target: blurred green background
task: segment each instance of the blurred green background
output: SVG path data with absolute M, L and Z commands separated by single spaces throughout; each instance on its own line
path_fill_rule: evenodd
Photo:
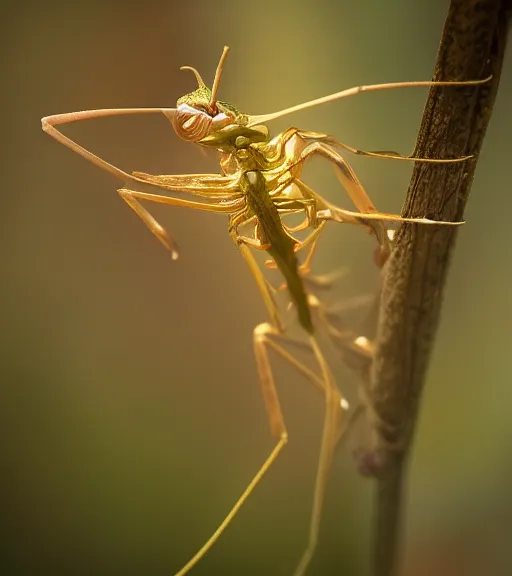
M 180 209 L 153 210 L 180 241 L 183 257 L 175 263 L 115 193 L 119 182 L 46 136 L 40 129 L 41 116 L 92 108 L 173 106 L 177 97 L 195 88 L 192 74 L 179 72 L 179 65 L 194 65 L 210 82 L 223 45 L 231 47 L 219 95 L 249 113 L 266 113 L 358 84 L 430 78 L 448 2 L 373 1 L 143 2 L 7 2 L 2 5 L 3 114 L 2 263 L 0 378 L 1 383 L 2 575 L 171 575 L 182 566 L 213 531 L 272 448 L 252 357 L 251 330 L 267 317 L 252 280 L 228 236 L 224 218 Z M 512 465 L 510 334 L 512 277 L 508 213 L 512 208 L 508 166 L 512 133 L 512 54 L 509 46 L 500 89 L 450 273 L 441 326 L 427 385 L 408 486 L 406 576 L 511 574 L 512 515 L 509 482 Z M 306 541 L 321 425 L 322 401 L 292 370 L 276 370 L 291 439 L 283 455 L 222 538 L 192 574 L 291 575 Z M 427 92 L 410 90 L 366 95 L 298 114 L 272 125 L 276 132 L 292 124 L 311 130 L 328 132 L 360 148 L 411 151 Z M 120 167 L 158 173 L 216 171 L 215 161 L 178 139 L 163 117 L 101 119 L 65 128 L 66 133 Z M 347 450 L 339 452 L 329 486 L 319 548 L 308 574 L 362 575 L 368 571 L 372 484 L 357 477 Z M 339 288 L 338 296 L 374 291 L 377 282 L 367 261 L 369 244 L 363 233 L 337 229 L 328 231 L 315 267 L 321 272 L 346 264 L 352 272 Z M 379 208 L 399 212 L 412 168 L 399 162 L 349 158 Z M 310 173 L 327 196 L 349 207 L 322 161 Z

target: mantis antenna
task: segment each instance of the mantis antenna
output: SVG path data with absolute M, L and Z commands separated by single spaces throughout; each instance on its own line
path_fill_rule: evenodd
M 179 68 L 181 69 L 179 70 L 188 70 L 192 71 L 195 76 L 198 83 L 199 88 L 201 88 L 205 87 L 205 84 L 200 75 L 198 71 L 194 68 L 190 66 L 183 66 Z
M 336 93 L 319 98 L 284 109 L 277 112 L 263 115 L 249 115 L 249 121 L 248 126 L 253 126 L 257 124 L 264 123 L 280 117 L 312 107 L 328 103 L 364 92 L 369 92 L 401 88 L 420 87 L 445 86 L 475 86 L 487 83 L 492 77 L 492 75 L 482 80 L 458 81 L 424 81 L 398 82 L 382 84 L 356 86 Z
M 224 46 L 223 52 L 220 58 L 216 71 L 212 88 L 210 103 L 210 107 L 214 107 L 216 99 L 216 94 L 220 80 L 221 75 L 224 67 L 224 63 L 226 59 L 229 50 L 229 46 Z

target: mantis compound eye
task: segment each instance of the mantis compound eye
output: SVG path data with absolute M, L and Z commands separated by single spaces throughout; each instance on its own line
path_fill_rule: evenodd
M 172 120 L 173 127 L 177 135 L 183 139 L 192 142 L 198 142 L 215 132 L 223 128 L 232 122 L 234 118 L 222 112 L 212 114 L 204 109 L 193 107 L 187 104 L 179 104 Z
M 207 112 L 190 106 L 186 104 L 179 104 L 173 120 L 173 126 L 176 133 L 182 139 L 192 142 L 197 142 L 201 140 L 209 134 L 213 119 Z

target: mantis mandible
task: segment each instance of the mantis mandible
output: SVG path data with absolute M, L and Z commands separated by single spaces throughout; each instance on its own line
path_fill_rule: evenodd
M 276 445 L 237 501 L 215 532 L 176 576 L 184 576 L 211 548 L 276 459 L 289 439 L 267 351 L 271 349 L 291 364 L 323 394 L 325 402 L 323 430 L 307 547 L 295 572 L 295 576 L 302 576 L 306 571 L 317 544 L 326 485 L 335 448 L 349 420 L 344 418 L 348 404 L 338 388 L 317 339 L 314 318 L 318 302 L 306 287 L 310 276 L 310 266 L 318 238 L 328 221 L 357 225 L 373 234 L 378 241 L 377 264 L 382 267 L 392 246 L 386 223 L 406 222 L 435 225 L 458 225 L 462 222 L 439 222 L 424 218 L 412 219 L 378 211 L 347 161 L 339 154 L 338 149 L 371 157 L 430 162 L 460 162 L 470 158 L 440 159 L 421 159 L 390 152 L 363 152 L 324 134 L 290 128 L 271 139 L 265 123 L 288 114 L 365 92 L 411 87 L 479 85 L 487 81 L 408 82 L 358 86 L 266 115 L 250 115 L 242 113 L 232 105 L 217 99 L 217 92 L 228 48 L 225 47 L 217 67 L 212 88 L 208 88 L 197 71 L 187 66 L 181 68 L 193 71 L 199 88 L 177 100 L 177 108 L 101 109 L 49 116 L 42 119 L 43 130 L 61 143 L 124 182 L 118 193 L 176 260 L 179 254 L 177 243 L 140 202 L 146 202 L 191 208 L 227 215 L 229 233 L 252 273 L 269 315 L 269 320 L 254 328 L 253 343 L 261 390 L 272 436 L 276 437 Z M 170 121 L 179 138 L 220 151 L 221 174 L 150 175 L 140 172 L 127 173 L 95 155 L 61 133 L 56 127 L 67 123 L 112 115 L 161 113 Z M 279 270 L 283 277 L 305 338 L 305 345 L 314 357 L 318 370 L 313 370 L 285 347 L 297 343 L 288 335 L 272 290 L 251 250 L 266 251 L 271 260 L 266 264 Z M 333 166 L 340 182 L 358 211 L 345 210 L 331 203 L 301 180 L 304 164 L 313 156 L 321 156 Z M 345 345 L 366 360 L 372 355 L 366 341 L 353 335 L 340 337 Z M 304 216 L 302 223 L 294 227 L 285 224 L 285 218 L 291 214 Z M 337 334 L 325 315 L 319 314 L 332 335 Z M 167 193 L 189 193 L 197 199 L 191 200 Z M 301 241 L 293 234 L 303 229 L 308 235 Z M 308 253 L 300 265 L 297 255 L 303 250 Z

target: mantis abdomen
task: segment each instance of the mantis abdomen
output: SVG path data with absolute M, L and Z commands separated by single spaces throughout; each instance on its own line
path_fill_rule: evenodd
M 311 335 L 314 330 L 309 305 L 303 283 L 298 270 L 299 263 L 295 251 L 295 242 L 284 230 L 278 211 L 267 191 L 265 178 L 260 171 L 252 170 L 244 173 L 241 178 L 241 188 L 245 192 L 248 204 L 258 221 L 260 239 L 264 245 L 268 245 L 267 251 L 274 260 L 278 268 L 284 277 L 293 303 L 296 307 L 300 324 Z

